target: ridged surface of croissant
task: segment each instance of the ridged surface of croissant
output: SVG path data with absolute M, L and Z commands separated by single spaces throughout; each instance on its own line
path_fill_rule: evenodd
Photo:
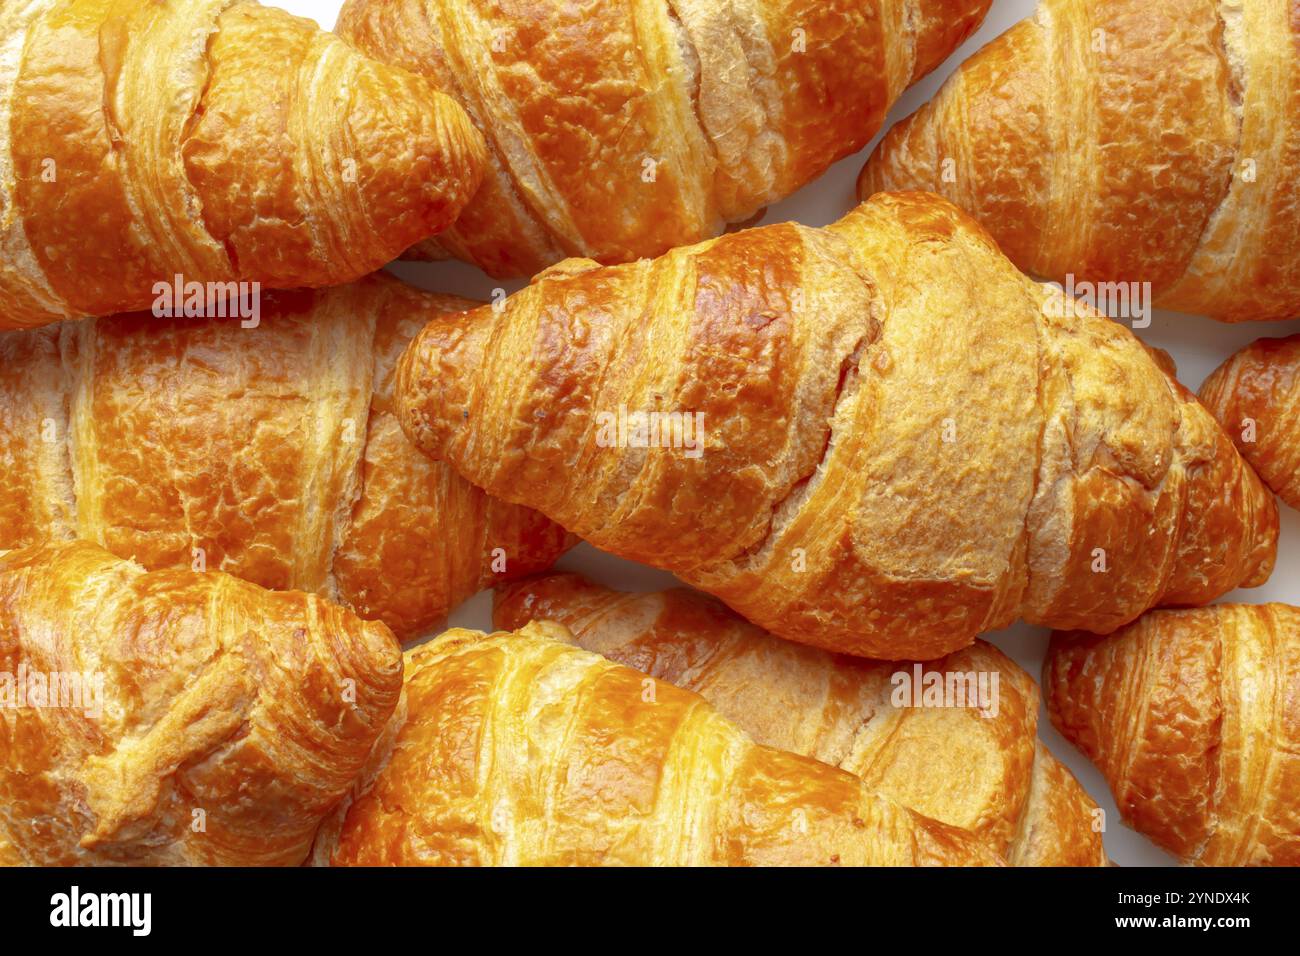
M 1300 866 L 1300 631 L 1300 610 L 1284 605 L 1218 605 L 1207 608 L 1153 612 L 1105 639 L 1083 634 L 1055 634 L 1044 673 L 1044 688 L 1052 723 L 1097 765 L 1108 781 L 1123 816 L 1129 824 L 1187 862 L 1215 866 Z
M 155 298 L 154 283 L 183 275 L 186 281 L 259 281 L 269 288 L 331 285 L 361 277 L 452 222 L 482 179 L 486 147 L 465 113 L 424 79 L 367 58 L 311 22 L 244 0 L 7 0 L 0 12 L 0 328 L 26 327 L 71 318 L 147 308 Z
M 392 407 L 392 371 L 402 349 L 427 318 L 478 303 L 419 291 L 379 274 L 348 286 L 323 291 L 278 293 L 265 297 L 258 326 L 245 329 L 237 319 L 155 319 L 147 312 L 0 334 L 0 499 L 0 548 L 17 548 L 46 539 L 85 538 L 152 569 L 175 567 L 224 570 L 267 588 L 307 590 L 345 601 L 365 618 L 380 618 L 404 639 L 436 628 L 448 611 L 500 574 L 526 574 L 547 568 L 566 546 L 565 533 L 539 514 L 489 498 L 442 464 L 429 461 L 404 438 Z
M 715 236 L 727 222 L 743 221 L 812 180 L 838 159 L 858 151 L 877 132 L 890 105 L 908 85 L 944 60 L 982 21 L 990 0 L 390 0 L 348 0 L 336 29 L 364 52 L 429 77 L 461 102 L 488 138 L 490 157 L 484 186 L 453 229 L 420 253 L 437 257 L 449 254 L 477 263 L 494 275 L 531 275 L 566 256 L 587 256 L 607 262 L 628 261 Z
M 853 773 L 872 790 L 930 818 L 972 831 L 1012 864 L 1026 866 L 1106 865 L 1097 807 L 1067 769 L 1037 740 L 1038 687 L 1021 668 L 982 640 L 927 667 L 964 695 L 961 705 L 922 707 L 894 705 L 898 672 L 913 680 L 913 664 L 848 658 L 784 641 L 744 621 L 712 598 L 685 589 L 639 594 L 615 592 L 572 574 L 554 574 L 498 587 L 493 624 L 500 630 L 516 630 L 533 620 L 555 621 L 569 629 L 581 647 L 697 694 L 761 744 L 805 755 Z
M 943 194 L 977 217 L 1017 265 L 1032 274 L 1059 281 L 1150 282 L 1156 305 L 1230 321 L 1291 318 L 1300 315 L 1300 24 L 1290 0 L 1160 0 L 1043 0 L 1034 14 L 962 64 L 931 102 L 889 131 L 861 175 L 859 196 L 882 190 L 929 189 Z
M 827 229 L 782 224 L 725 236 L 654 260 L 607 268 L 572 261 L 493 308 L 430 322 L 397 367 L 397 400 L 404 429 L 422 448 L 491 493 L 535 508 L 603 550 L 671 571 L 779 636 L 853 654 L 890 659 L 936 659 L 1019 617 L 1048 626 L 1113 630 L 1157 603 L 1196 604 L 1268 577 L 1276 554 L 1277 505 L 1205 409 L 1171 378 L 1132 333 L 1094 314 L 1053 308 L 1045 289 L 1016 271 L 972 220 L 934 195 L 879 195 Z M 660 422 L 655 440 L 618 426 L 620 415 L 678 412 L 680 429 Z M 684 415 L 698 425 L 698 456 L 668 444 L 686 437 Z
M 1215 416 L 1245 458 L 1274 492 L 1291 507 L 1300 509 L 1300 334 L 1283 338 L 1258 340 L 1231 356 L 1204 381 L 1199 393 L 1200 399 Z
M 224 574 L 168 571 L 150 573 L 83 541 L 11 551 L 0 556 L 0 667 L 8 700 L 0 710 L 0 863 L 38 865 L 297 865 L 305 860 L 320 822 L 347 794 L 400 699 L 401 651 L 389 630 L 305 593 L 272 593 Z
M 336 838 L 325 849 L 334 865 L 995 865 L 999 860 L 966 832 L 920 816 L 874 793 L 850 774 L 806 757 L 758 745 L 700 697 L 573 646 L 564 628 L 547 622 L 492 636 L 456 629 L 408 653 L 403 708 L 387 762 L 352 804 Z

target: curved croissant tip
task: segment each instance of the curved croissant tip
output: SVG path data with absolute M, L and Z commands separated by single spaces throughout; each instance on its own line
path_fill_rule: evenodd
M 920 0 L 917 4 L 914 46 L 916 53 L 911 79 L 913 83 L 925 76 L 945 60 L 980 27 L 992 4 L 992 0 Z
M 533 575 L 518 580 L 501 583 L 494 588 L 493 599 L 493 621 L 495 628 L 515 630 L 534 620 L 540 603 L 551 597 L 572 598 L 575 592 L 595 587 L 586 578 L 574 572 L 553 572 Z
M 403 249 L 449 228 L 476 193 L 484 177 L 488 159 L 485 139 L 461 107 L 427 80 L 400 68 L 364 59 L 350 90 L 347 119 L 350 138 L 355 147 L 352 172 L 359 195 L 358 200 L 371 222 L 384 224 L 394 234 L 401 233 Z
M 370 684 L 400 686 L 403 663 L 401 646 L 392 631 L 383 622 L 362 620 L 341 608 L 339 612 L 353 619 L 344 624 L 343 628 L 347 644 L 348 662 L 354 669 L 356 675 Z
M 513 630 L 521 626 L 532 618 L 531 610 L 536 600 L 535 586 L 538 580 L 532 577 L 520 580 L 499 584 L 493 589 L 492 608 L 493 627 L 500 630 Z

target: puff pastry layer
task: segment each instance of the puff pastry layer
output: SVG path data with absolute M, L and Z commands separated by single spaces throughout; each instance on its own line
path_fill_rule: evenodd
M 802 756 L 760 746 L 695 695 L 581 649 L 559 625 L 544 623 L 492 635 L 455 629 L 409 652 L 403 699 L 387 759 L 351 805 L 339 830 L 324 829 L 316 852 L 336 865 L 995 865 L 999 860 L 967 832 L 920 816 L 876 794 L 850 774 Z
M 1282 604 L 1220 605 L 1199 609 L 1156 611 L 1107 638 L 1074 633 L 1054 635 L 1043 681 L 1051 721 L 1104 773 L 1126 822 L 1187 862 L 1215 866 L 1300 866 L 1300 627 L 1300 610 Z
M 475 191 L 483 175 L 485 144 L 461 108 L 422 78 L 365 57 L 313 23 L 246 0 L 7 0 L 0 8 L 0 329 L 149 308 L 157 281 L 256 281 L 268 288 L 333 285 L 361 277 L 388 262 L 409 245 L 448 226 Z
M 1021 866 L 1107 865 L 1099 810 L 1071 774 L 1036 737 L 1039 691 L 1032 678 L 994 647 L 982 641 L 927 666 L 920 682 L 909 662 L 873 662 L 839 656 L 781 640 L 739 618 L 714 599 L 685 589 L 639 594 L 611 591 L 573 574 L 552 574 L 498 587 L 493 626 L 513 631 L 534 620 L 551 620 L 568 628 L 582 647 L 700 695 L 759 743 L 809 756 L 855 774 L 872 790 L 933 819 L 972 831 L 1009 862 Z M 912 693 L 935 676 L 962 696 L 944 706 L 913 706 Z M 894 702 L 902 688 L 904 704 Z
M 352 285 L 321 291 L 267 295 L 257 328 L 245 328 L 238 319 L 161 319 L 133 314 L 0 335 L 0 542 L 2 548 L 81 536 L 152 569 L 175 567 L 223 570 L 268 588 L 306 590 L 346 602 L 364 617 L 381 619 L 404 639 L 437 627 L 450 609 L 499 576 L 531 573 L 548 567 L 567 545 L 565 533 L 539 514 L 488 497 L 446 467 L 422 456 L 402 435 L 392 404 L 392 370 L 405 344 L 429 317 L 478 304 L 420 291 L 378 274 Z
M 1201 399 L 1219 421 L 1240 452 L 1272 490 L 1291 507 L 1300 509 L 1300 334 L 1284 338 L 1259 340 L 1240 350 L 1228 359 L 1205 380 L 1199 393 Z
M 589 256 L 609 263 L 653 255 L 718 234 L 726 223 L 749 220 L 766 205 L 787 196 L 869 141 L 902 91 L 948 56 L 982 22 L 988 0 L 351 0 L 340 14 L 337 31 L 370 55 L 429 77 L 463 105 L 486 135 L 490 156 L 484 185 L 452 229 L 416 254 L 440 258 L 450 254 L 476 263 L 494 275 L 532 275 L 566 256 Z
M 1016 264 L 1029 273 L 1058 281 L 1150 283 L 1155 305 L 1229 321 L 1285 319 L 1300 315 L 1300 25 L 1291 0 L 1043 0 L 1034 14 L 963 63 L 931 102 L 890 130 L 863 170 L 859 196 L 882 190 L 925 189 L 940 192 L 976 216 Z
M 0 709 L 0 865 L 297 865 L 305 860 L 321 821 L 347 794 L 399 701 L 402 668 L 399 646 L 383 624 L 362 622 L 351 613 L 308 594 L 270 592 L 224 574 L 177 571 L 149 572 L 84 541 L 0 553 L 0 689 L 12 697 Z
M 670 570 L 780 637 L 854 654 L 889 659 L 934 659 L 1020 617 L 1050 626 L 1109 632 L 1156 604 L 1198 604 L 1268 577 L 1276 553 L 1277 504 L 1207 412 L 1129 331 L 1091 312 L 1066 307 L 1016 270 L 975 222 L 936 195 L 879 195 L 827 229 L 782 224 L 737 233 L 647 261 L 603 269 L 586 260 L 561 265 L 503 304 L 430 322 L 399 363 L 396 394 L 403 427 L 419 446 L 492 494 L 535 508 L 605 551 Z

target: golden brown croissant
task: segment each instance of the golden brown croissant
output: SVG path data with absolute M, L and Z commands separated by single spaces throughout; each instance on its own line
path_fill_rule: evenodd
M 305 593 L 272 593 L 224 574 L 166 571 L 150 573 L 87 542 L 71 542 L 0 553 L 0 693 L 6 698 L 0 708 L 0 863 L 37 865 L 146 864 L 294 865 L 304 862 L 319 824 L 348 792 L 399 701 L 402 665 L 400 650 L 389 630 Z
M 1300 509 L 1300 338 L 1300 334 L 1282 338 L 1259 340 L 1235 353 L 1208 377 L 1200 389 L 1200 399 L 1218 420 L 1244 457 L 1273 491 L 1293 508 Z
M 435 628 L 450 609 L 500 575 L 526 574 L 547 568 L 566 545 L 565 533 L 535 512 L 488 498 L 444 465 L 431 462 L 404 439 L 391 406 L 392 371 L 403 346 L 429 317 L 476 303 L 417 291 L 389 277 L 375 276 L 351 285 L 317 292 L 286 292 L 267 295 L 259 326 L 245 329 L 238 320 L 164 319 L 134 314 L 0 335 L 0 502 L 0 548 L 19 547 L 46 539 L 86 538 L 151 569 L 178 567 L 227 571 L 267 588 L 306 590 L 348 602 L 365 618 L 379 617 L 404 639 Z
M 516 630 L 533 620 L 551 620 L 567 627 L 582 647 L 699 695 L 760 744 L 809 756 L 857 775 L 874 791 L 928 817 L 972 831 L 996 853 L 1021 866 L 1106 865 L 1099 810 L 1068 770 L 1036 738 L 1039 692 L 1032 678 L 994 647 L 981 641 L 926 668 L 956 692 L 948 706 L 912 706 L 926 679 L 915 680 L 913 665 L 841 657 L 780 640 L 739 618 L 713 599 L 682 588 L 644 595 L 614 592 L 571 574 L 553 574 L 498 587 L 493 624 L 501 630 Z
M 337 25 L 340 34 L 371 55 L 429 77 L 460 101 L 487 136 L 490 156 L 485 184 L 453 229 L 419 253 L 437 258 L 449 254 L 477 263 L 494 275 L 531 275 L 568 255 L 582 255 L 612 263 L 650 256 L 718 234 L 727 222 L 745 221 L 867 144 L 902 91 L 948 56 L 980 24 L 991 0 L 613 0 L 591 3 L 539 0 L 347 0 Z
M 1050 307 L 1044 288 L 1014 270 L 983 231 L 950 204 L 927 194 L 880 195 L 825 230 L 785 224 L 736 233 L 649 261 L 609 268 L 570 261 L 503 304 L 431 322 L 409 347 L 397 369 L 397 403 L 406 434 L 491 494 L 533 507 L 605 551 L 670 570 L 778 636 L 848 653 L 891 659 L 933 659 L 1019 618 L 1050 626 L 1111 630 L 1156 604 L 1196 604 L 1268 577 L 1276 553 L 1277 505 L 1204 408 L 1172 379 L 1129 331 L 1092 313 Z
M 1126 822 L 1185 861 L 1211 866 L 1300 866 L 1300 612 L 1295 607 L 1273 605 L 1219 605 L 1199 609 L 1152 612 L 1106 639 L 1084 634 L 1055 634 L 1044 673 L 1044 688 L 1052 723 L 1093 761 L 1105 775 Z
M 575 647 L 566 629 L 546 621 L 492 635 L 455 629 L 407 654 L 405 688 L 387 761 L 361 790 L 338 831 L 325 829 L 316 855 L 338 865 L 995 865 L 999 859 L 968 833 L 921 816 L 879 796 L 849 773 L 798 755 L 758 745 L 699 697 Z
M 159 296 L 154 283 L 258 282 L 268 287 L 328 286 L 363 276 L 453 221 L 482 180 L 485 144 L 463 111 L 424 79 L 364 57 L 310 22 L 246 0 L 7 0 L 0 8 L 0 328 L 25 327 L 69 318 L 148 308 Z
M 1035 13 L 963 63 L 929 104 L 890 130 L 861 174 L 859 196 L 881 190 L 924 189 L 940 192 L 977 217 L 1021 269 L 1051 279 L 1076 283 L 1149 283 L 1155 306 L 1210 315 L 1218 320 L 1286 319 L 1300 314 L 1300 26 L 1290 0 L 1223 3 L 1207 0 L 1042 0 Z M 1092 293 L 1119 296 L 1116 288 Z

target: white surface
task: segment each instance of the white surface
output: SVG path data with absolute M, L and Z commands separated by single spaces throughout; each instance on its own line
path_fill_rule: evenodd
M 1208 373 L 1234 351 L 1258 337 L 1300 333 L 1300 321 L 1226 326 L 1201 317 L 1155 312 L 1151 326 L 1137 333 L 1147 342 L 1166 349 L 1176 360 L 1182 382 L 1195 391 Z M 1057 734 L 1042 714 L 1039 731 L 1053 752 L 1069 766 L 1107 815 L 1108 829 L 1103 838 L 1110 857 L 1121 865 L 1156 865 L 1172 863 L 1172 858 L 1120 823 L 1117 810 L 1100 773 Z M 763 223 L 795 220 L 818 227 L 837 220 L 853 206 L 856 175 L 876 141 L 860 154 L 840 162 L 813 184 L 767 211 Z M 885 129 L 930 99 L 945 77 L 968 56 L 1034 10 L 1034 0 L 997 0 L 981 30 L 936 71 L 906 93 L 891 113 Z M 1254 603 L 1277 601 L 1300 604 L 1300 513 L 1281 505 L 1282 527 L 1277 569 L 1269 583 L 1258 589 L 1234 592 L 1221 600 Z M 671 575 L 608 556 L 585 544 L 562 559 L 558 567 L 583 573 L 606 585 L 624 590 L 653 590 L 676 583 Z M 416 264 L 395 264 L 393 271 L 421 287 L 487 300 L 497 286 L 513 291 L 525 283 L 503 283 L 490 279 L 476 269 L 460 263 Z M 984 635 L 1036 677 L 1040 674 L 1048 631 L 1021 624 L 1004 631 Z M 268 0 L 299 15 L 311 17 L 328 29 L 332 29 L 342 0 Z M 452 624 L 490 630 L 490 596 L 484 592 L 453 614 Z

